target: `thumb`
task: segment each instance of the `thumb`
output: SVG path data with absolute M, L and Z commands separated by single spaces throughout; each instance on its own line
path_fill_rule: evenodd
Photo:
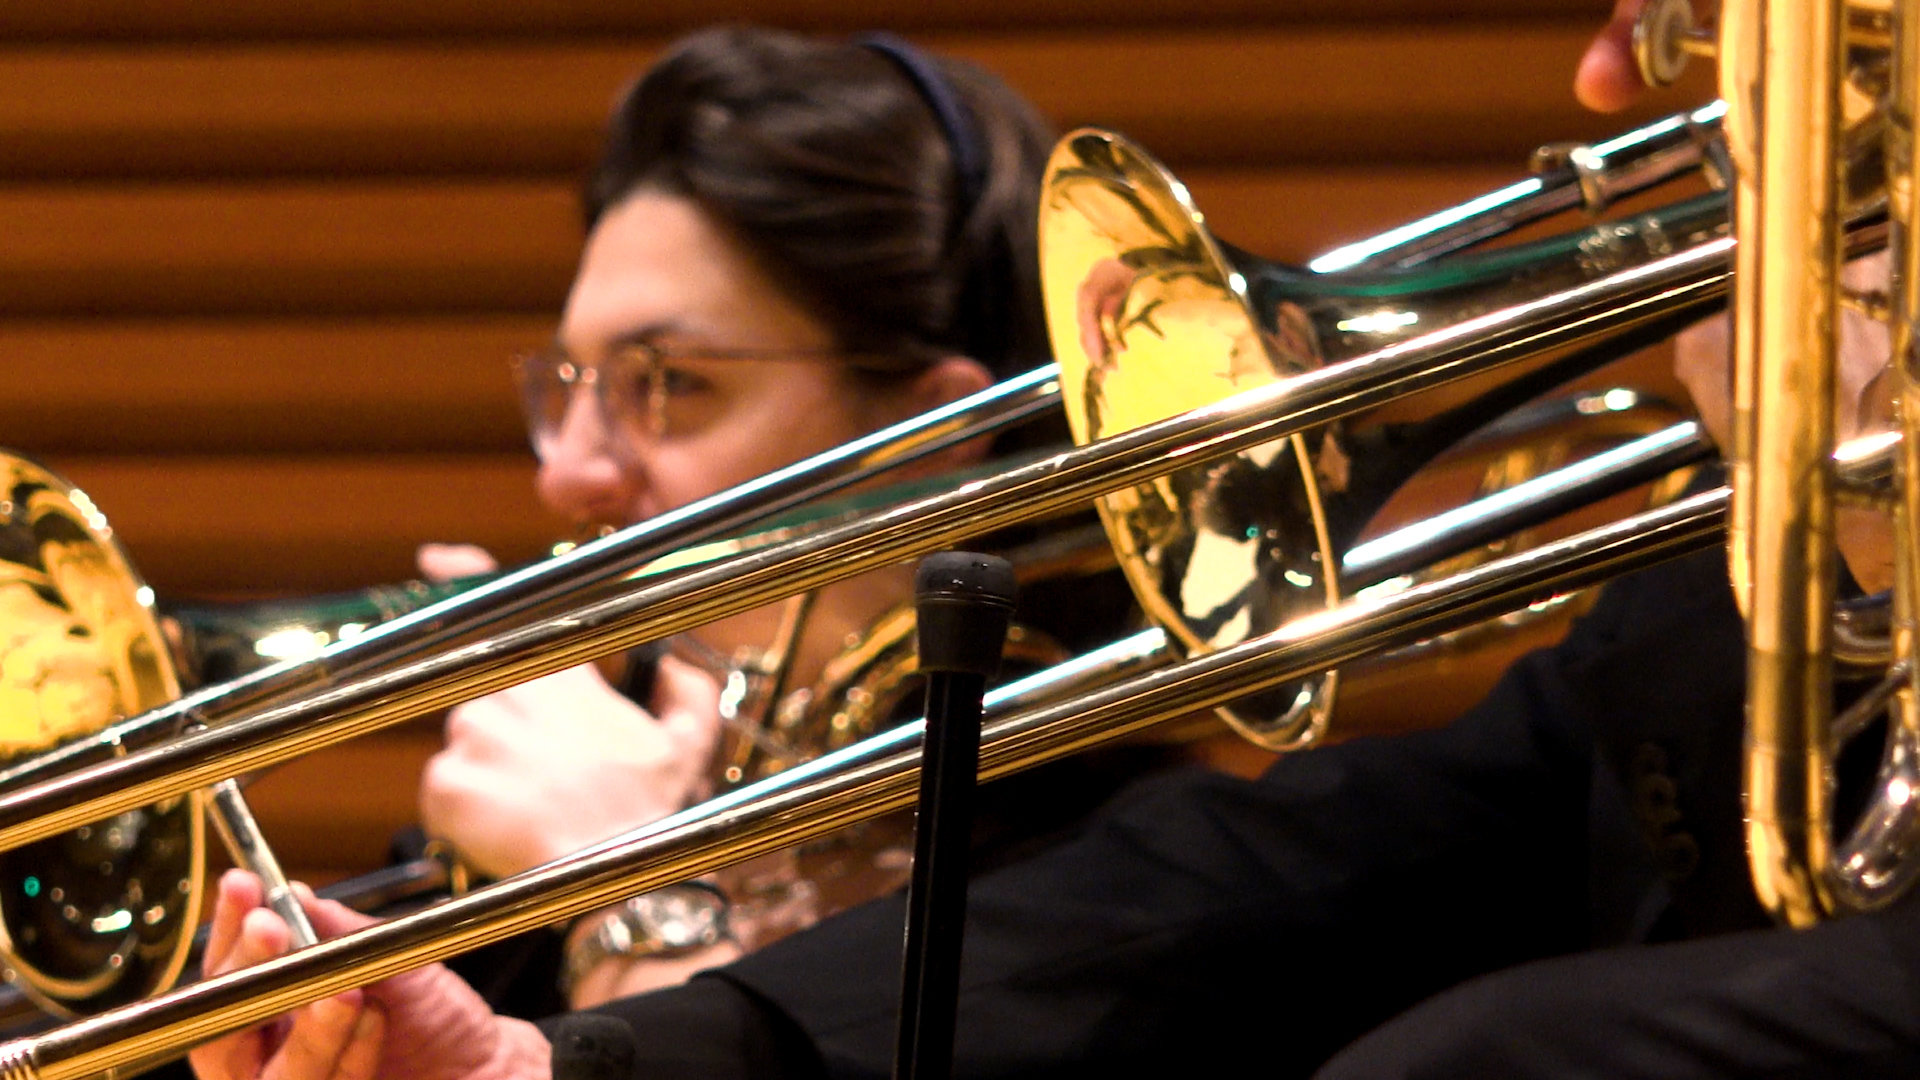
M 1632 49 L 1632 27 L 1647 0 L 1617 0 L 1611 20 L 1596 36 L 1579 63 L 1574 82 L 1575 97 L 1587 108 L 1604 113 L 1617 112 L 1633 104 L 1645 89 Z
M 433 582 L 443 582 L 463 577 L 493 572 L 498 569 L 498 563 L 488 552 L 478 546 L 467 544 L 444 544 L 432 543 L 423 545 L 417 550 L 416 560 L 422 574 Z

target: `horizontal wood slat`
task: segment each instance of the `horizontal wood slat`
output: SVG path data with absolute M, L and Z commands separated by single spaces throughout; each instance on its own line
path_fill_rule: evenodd
M 576 172 L 589 162 L 612 96 L 656 55 L 657 41 L 564 43 L 281 45 L 178 48 L 16 49 L 0 55 L 0 176 L 286 175 L 319 172 Z M 997 70 L 1061 126 L 1097 122 L 1126 130 L 1175 162 L 1262 163 L 1467 160 L 1521 155 L 1543 140 L 1605 136 L 1624 122 L 1585 113 L 1571 100 L 1569 75 L 1593 28 L 1585 20 L 1567 23 L 1483 23 L 1338 29 L 929 36 L 927 42 Z M 1702 100 L 1712 92 L 1703 71 L 1636 112 L 1640 117 Z
M 525 439 L 505 360 L 513 349 L 539 343 L 551 329 L 546 318 L 476 317 L 469 320 L 407 320 L 337 323 L 312 322 L 148 323 L 0 326 L 0 351 L 19 374 L 0 387 L 0 433 L 8 443 L 47 454 L 84 449 L 116 452 L 518 451 Z
M 571 184 L 508 181 L 444 183 L 370 181 L 352 184 L 263 184 L 0 188 L 0 316 L 171 315 L 417 315 L 434 312 L 557 314 L 577 257 L 580 235 Z M 1454 167 L 1395 171 L 1352 168 L 1264 171 L 1192 169 L 1179 171 L 1224 235 L 1253 250 L 1293 260 L 1471 196 L 1520 175 L 1517 168 Z
M 545 317 L 476 316 L 452 319 L 159 321 L 0 323 L 0 356 L 6 357 L 9 377 L 0 381 L 0 443 L 44 455 L 64 453 L 519 452 L 526 438 L 505 361 L 513 350 L 539 344 L 551 334 L 552 320 Z
M 1603 0 L 1296 0 L 1282 5 L 1269 0 L 1212 0 L 1174 5 L 1158 0 L 1052 0 L 1044 5 L 1016 0 L 817 0 L 801 5 L 788 0 L 659 0 L 641 5 L 625 0 L 440 0 L 393 3 L 382 0 L 305 0 L 296 4 L 263 4 L 241 0 L 69 0 L 63 3 L 23 3 L 0 6 L 0 36 L 22 40 L 105 39 L 148 41 L 160 36 L 197 39 L 427 35 L 453 37 L 505 34 L 536 36 L 565 34 L 657 32 L 711 23 L 753 23 L 815 29 L 916 29 L 993 26 L 1004 29 L 1164 26 L 1395 19 L 1438 20 L 1494 16 L 1522 17 L 1561 14 L 1591 17 L 1597 26 L 1610 6 Z
M 477 182 L 460 183 L 310 184 L 253 186 L 47 187 L 0 189 L 0 314 L 368 313 L 443 311 L 556 311 L 565 293 L 580 242 L 572 193 L 561 183 Z
M 571 532 L 539 506 L 533 494 L 531 455 L 412 456 L 302 459 L 244 458 L 78 457 L 47 455 L 46 463 L 86 491 L 109 518 L 136 566 L 163 595 L 245 592 L 317 592 L 413 579 L 413 549 L 421 541 L 458 541 L 482 544 L 508 563 L 529 559 Z

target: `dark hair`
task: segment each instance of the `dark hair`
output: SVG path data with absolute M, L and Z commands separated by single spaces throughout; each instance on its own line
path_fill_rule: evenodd
M 847 350 L 929 359 L 954 352 L 974 357 L 1004 377 L 1040 364 L 1049 356 L 1037 282 L 1035 210 L 1051 132 L 1030 106 L 995 77 L 965 62 L 931 57 L 969 115 L 982 146 L 986 174 L 977 198 L 965 208 L 953 148 L 927 99 L 901 64 L 874 48 L 755 28 L 723 28 L 697 33 L 683 40 L 624 95 L 614 114 L 604 153 L 584 192 L 588 226 L 636 188 L 687 196 L 729 230 L 783 289 L 822 319 Z

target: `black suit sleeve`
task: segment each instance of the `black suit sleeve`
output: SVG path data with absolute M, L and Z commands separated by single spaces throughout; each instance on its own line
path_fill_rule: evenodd
M 633 1027 L 639 1051 L 636 1060 L 635 1080 L 818 1080 L 825 1075 L 809 1040 L 785 1015 L 736 984 L 716 978 L 697 977 L 683 985 L 645 995 L 614 1001 L 592 1010 L 619 1017 Z M 541 1021 L 542 1030 L 551 1038 L 558 1018 Z

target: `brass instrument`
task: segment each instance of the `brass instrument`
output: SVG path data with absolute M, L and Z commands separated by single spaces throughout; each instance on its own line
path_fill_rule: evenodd
M 380 633 L 329 650 L 318 669 L 287 665 L 248 686 L 112 725 L 109 738 L 147 742 L 215 704 L 221 722 L 102 761 L 99 744 L 26 759 L 0 774 L 0 846 L 14 846 L 284 760 L 313 748 L 946 546 L 950 541 L 1119 492 L 1103 513 L 1120 527 L 1132 578 L 1180 587 L 1146 602 L 1180 615 L 1174 631 L 1195 658 L 1112 683 L 1108 663 L 1155 661 L 1168 634 L 1152 630 L 1006 690 L 983 742 L 982 776 L 991 778 L 1228 701 L 1269 740 L 1296 745 L 1324 726 L 1326 694 L 1301 682 L 1346 661 L 1444 632 L 1628 568 L 1719 542 L 1726 493 L 1708 492 L 1610 526 L 1399 591 L 1349 597 L 1333 563 L 1372 508 L 1416 463 L 1391 455 L 1367 486 L 1352 481 L 1369 467 L 1340 423 L 1378 403 L 1561 349 L 1574 356 L 1503 391 L 1518 398 L 1693 316 L 1725 294 L 1733 245 L 1711 200 L 1678 206 L 1623 234 L 1615 226 L 1393 277 L 1304 274 L 1224 255 L 1170 176 L 1115 137 L 1082 132 L 1056 154 L 1047 205 L 1091 210 L 1078 247 L 1060 245 L 1072 224 L 1042 222 L 1051 249 L 1081 260 L 1079 279 L 1050 254 L 1046 272 L 1057 347 L 1064 357 L 1081 344 L 1083 284 L 1098 301 L 1081 365 L 1031 381 L 1072 380 L 1085 444 L 842 524 L 603 593 L 562 620 L 530 622 L 300 697 L 285 692 Z M 908 805 L 919 729 L 910 723 L 553 864 L 353 935 L 0 1048 L 0 1066 L 23 1076 L 73 1076 L 142 1065 L 310 1000 Z M 502 595 L 515 615 L 539 606 L 584 565 L 590 581 L 641 548 L 628 532 L 524 574 L 460 609 L 472 613 Z M 1161 365 L 1186 363 L 1235 395 L 1150 404 L 1113 359 L 1134 352 Z M 1209 588 L 1229 601 L 1219 627 L 1202 627 L 1185 601 Z M 1305 526 L 1230 496 L 1269 493 L 1307 512 Z M 1487 419 L 1454 413 L 1423 433 L 1440 446 Z M 390 625 L 443 636 L 449 610 L 429 608 Z M 1194 512 L 1187 525 L 1166 527 L 1171 514 L 1128 525 L 1129 503 Z M 1106 687 L 1048 707 L 1029 702 L 1105 679 Z M 1474 528 L 1517 519 L 1510 506 L 1486 510 Z M 1233 570 L 1204 569 L 1195 555 L 1227 552 Z M 1230 583 L 1234 576 L 1281 591 L 1263 598 Z M 1458 551 L 1457 534 L 1426 550 Z M 1408 320 L 1415 299 L 1434 305 Z
M 1200 407 L 1224 388 L 1241 389 L 1311 377 L 1350 356 L 1392 350 L 1429 327 L 1468 324 L 1489 306 L 1484 286 L 1524 264 L 1529 285 L 1576 284 L 1677 251 L 1699 250 L 1725 236 L 1725 204 L 1714 195 L 1515 249 L 1383 271 L 1315 275 L 1240 253 L 1210 237 L 1184 186 L 1140 148 L 1111 133 L 1088 131 L 1069 136 L 1055 153 L 1047 175 L 1039 230 L 1050 328 L 1075 438 L 1085 441 Z M 1358 435 L 1337 418 L 1222 459 L 1180 470 L 1095 500 L 1129 577 L 1148 611 L 1192 652 L 1240 642 L 1375 583 L 1346 559 L 1361 527 L 1414 468 L 1485 420 L 1489 398 L 1511 407 L 1627 351 L 1613 346 L 1575 351 L 1475 401 L 1407 430 Z M 1221 715 L 1245 736 L 1270 749 L 1292 749 L 1315 742 L 1327 727 L 1337 682 L 1331 674 L 1269 697 L 1239 701 Z M 1656 339 L 1704 312 L 1708 298 L 1661 313 Z
M 1914 123 L 1920 85 L 1920 29 L 1899 6 L 1874 3 L 1793 4 L 1728 0 L 1715 34 L 1697 29 L 1686 0 L 1652 4 L 1635 31 L 1643 70 L 1651 80 L 1679 69 L 1687 53 L 1717 54 L 1741 245 L 1734 311 L 1732 578 L 1748 624 L 1748 722 L 1744 773 L 1749 857 L 1757 894 L 1776 918 L 1794 927 L 1889 904 L 1914 883 L 1920 827 L 1913 794 L 1920 781 L 1920 705 L 1913 690 L 1915 601 L 1920 595 L 1920 464 L 1914 321 L 1920 313 L 1920 264 Z M 1835 631 L 1836 529 L 1840 514 L 1875 510 L 1891 517 L 1893 585 L 1889 671 L 1885 679 L 1840 717 L 1833 716 L 1833 673 L 1854 649 L 1847 635 Z M 1833 466 L 1842 307 L 1890 324 L 1893 427 L 1880 440 L 1901 445 L 1892 474 L 1863 484 Z M 1891 220 L 1891 287 L 1884 292 L 1852 288 L 1841 279 L 1850 252 L 1843 229 L 1852 209 L 1865 200 L 1885 200 Z M 1843 832 L 1834 818 L 1834 760 L 1841 746 L 1883 713 L 1888 719 L 1882 764 L 1861 817 Z M 1885 167 L 1861 176 L 1847 164 L 1864 156 Z
M 8 757 L 45 750 L 177 697 L 180 691 L 152 607 L 152 592 L 139 581 L 92 501 L 51 473 L 23 460 L 0 458 L 0 529 L 9 541 L 0 557 L 0 722 L 0 743 Z M 24 988 L 42 1007 L 56 1010 L 69 1001 L 130 1001 L 171 985 L 185 963 L 201 900 L 197 876 L 204 852 L 203 796 L 193 791 L 137 807 L 62 837 L 6 852 L 0 863 L 0 950 L 4 950 L 6 981 Z

